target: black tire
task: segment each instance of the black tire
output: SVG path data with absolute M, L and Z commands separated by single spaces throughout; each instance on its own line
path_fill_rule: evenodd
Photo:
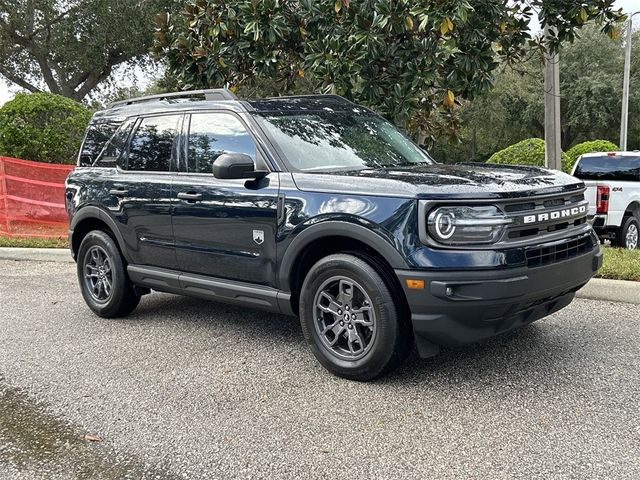
M 621 247 L 629 249 L 637 249 L 640 242 L 640 223 L 636 217 L 632 215 L 624 217 L 617 239 L 616 237 L 616 244 Z
M 105 318 L 114 318 L 126 316 L 136 308 L 140 300 L 140 296 L 135 293 L 134 287 L 129 278 L 120 252 L 113 238 L 103 231 L 95 230 L 88 233 L 82 240 L 77 257 L 77 273 L 82 295 L 89 308 L 98 315 Z M 96 274 L 96 265 L 100 265 L 100 261 L 91 260 L 95 254 L 99 259 L 103 257 L 107 260 L 102 262 L 103 268 Z M 90 285 L 102 282 L 102 285 L 92 289 Z M 109 280 L 110 287 L 107 294 L 106 280 Z M 87 279 L 86 272 L 91 272 L 91 277 Z
M 303 333 L 318 361 L 328 370 L 338 376 L 359 381 L 367 381 L 392 370 L 402 362 L 411 348 L 411 332 L 402 305 L 393 298 L 400 298 L 390 281 L 386 281 L 374 264 L 350 254 L 333 254 L 319 261 L 308 272 L 301 289 L 299 314 Z M 332 292 L 349 291 L 349 282 L 351 282 L 351 301 L 341 301 L 350 296 L 332 295 Z M 352 320 L 343 318 L 343 313 L 337 314 L 339 304 L 345 309 L 344 314 L 348 317 L 347 307 L 351 306 Z M 321 309 L 318 303 L 326 302 L 323 308 L 331 309 L 332 313 Z M 354 329 L 360 342 L 351 339 Z M 334 347 L 328 346 L 331 341 L 337 342 Z M 331 330 L 323 335 L 322 329 Z M 374 324 L 364 327 L 365 322 Z M 333 334 L 335 328 L 340 334 Z

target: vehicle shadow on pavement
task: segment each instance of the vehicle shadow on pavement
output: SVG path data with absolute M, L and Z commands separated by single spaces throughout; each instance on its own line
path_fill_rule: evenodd
M 298 318 L 253 309 L 184 296 L 167 294 L 153 294 L 143 298 L 138 308 L 126 318 L 137 323 L 143 322 L 151 324 L 164 322 L 168 320 L 188 324 L 194 324 L 211 327 L 221 327 L 232 330 L 237 334 L 244 334 L 248 337 L 262 337 L 289 343 L 297 343 L 306 347 Z
M 579 349 L 542 320 L 512 332 L 495 337 L 483 342 L 457 348 L 443 348 L 439 355 L 426 359 L 421 359 L 414 348 L 403 365 L 399 369 L 376 380 L 375 384 L 394 385 L 413 384 L 425 382 L 454 385 L 465 384 L 526 383 L 551 381 L 554 375 L 564 375 L 563 369 L 567 358 L 571 361 L 584 353 Z M 256 347 L 262 342 L 281 345 L 283 353 L 293 348 L 303 355 L 312 356 L 304 339 L 297 318 L 197 299 L 164 294 L 154 295 L 145 298 L 138 309 L 129 318 L 132 322 L 154 324 L 168 321 L 196 325 L 207 330 L 220 329 L 231 332 L 239 339 Z
M 405 363 L 395 372 L 390 373 L 383 381 L 390 384 L 400 384 L 410 382 L 425 382 L 455 385 L 486 385 L 499 384 L 503 386 L 521 383 L 534 384 L 554 382 L 554 376 L 566 376 L 566 365 L 574 363 L 573 359 L 581 355 L 575 348 L 542 322 L 524 326 L 517 330 L 497 336 L 485 341 L 456 348 L 443 348 L 439 355 L 425 359 L 420 358 L 414 349 Z

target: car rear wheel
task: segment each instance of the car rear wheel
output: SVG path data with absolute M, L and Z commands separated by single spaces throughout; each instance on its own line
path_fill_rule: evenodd
M 618 245 L 628 249 L 637 249 L 639 245 L 639 236 L 640 228 L 638 220 L 635 216 L 628 216 L 623 219 L 622 226 L 620 230 L 620 234 L 618 238 Z
M 77 258 L 77 272 L 82 294 L 89 308 L 101 317 L 110 318 L 125 316 L 133 311 L 137 306 L 140 300 L 140 296 L 136 294 L 134 287 L 129 278 L 121 255 L 112 237 L 99 229 L 88 233 L 81 242 Z
M 364 381 L 372 379 L 396 367 L 408 353 L 410 334 L 399 303 L 394 298 L 392 287 L 371 264 L 360 258 L 347 254 L 335 254 L 320 260 L 309 271 L 302 287 L 300 302 L 300 317 L 303 332 L 315 356 L 324 367 L 336 375 L 350 379 Z

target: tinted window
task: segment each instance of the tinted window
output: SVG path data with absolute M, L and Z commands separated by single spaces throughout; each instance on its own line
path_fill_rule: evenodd
M 93 164 L 109 139 L 111 138 L 121 124 L 124 119 L 119 119 L 90 124 L 87 129 L 80 156 L 80 164 L 85 166 Z
M 280 148 L 293 168 L 305 171 L 325 171 L 406 166 L 418 163 L 434 163 L 430 157 L 391 124 L 378 116 L 357 111 L 351 112 L 320 112 L 316 111 L 276 114 L 263 114 L 261 118 L 264 125 Z
M 98 158 L 96 165 L 105 167 L 114 166 L 126 148 L 127 140 L 135 122 L 133 120 L 129 120 L 121 125 L 104 147 Z
M 233 152 L 245 154 L 251 156 L 255 163 L 256 147 L 251 137 L 242 123 L 238 118 L 230 114 L 214 113 L 205 113 L 203 114 L 192 114 L 190 123 L 188 143 L 188 154 L 187 171 L 198 173 L 211 173 L 213 163 L 220 154 Z
M 575 171 L 574 175 L 583 180 L 601 180 L 624 181 L 636 181 L 640 180 L 640 156 L 589 156 L 581 158 Z
M 137 171 L 170 171 L 173 146 L 179 116 L 175 115 L 170 116 L 163 116 L 144 118 L 139 125 L 132 138 L 129 148 L 127 169 Z

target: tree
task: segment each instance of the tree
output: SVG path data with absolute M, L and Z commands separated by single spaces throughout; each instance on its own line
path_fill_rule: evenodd
M 524 0 L 494 0 L 425 2 L 416 0 L 375 0 L 352 2 L 348 0 L 293 1 L 283 0 L 235 0 L 221 1 L 191 0 L 178 16 L 163 14 L 157 18 L 158 29 L 154 38 L 154 52 L 168 57 L 170 69 L 179 76 L 185 88 L 223 86 L 259 94 L 280 94 L 295 91 L 302 78 L 315 92 L 335 93 L 374 108 L 400 125 L 433 136 L 442 132 L 442 128 L 455 132 L 457 123 L 453 110 L 457 99 L 470 99 L 490 89 L 494 71 L 501 62 L 515 62 L 523 55 L 529 42 L 541 49 L 557 50 L 562 42 L 574 40 L 577 30 L 590 19 L 596 19 L 603 30 L 614 36 L 618 33 L 616 23 L 625 17 L 612 8 L 613 0 L 568 1 Z M 528 26 L 535 9 L 540 11 L 543 25 L 553 27 L 557 34 L 548 40 L 530 38 Z
M 0 0 L 0 74 L 11 82 L 31 92 L 36 92 L 45 90 L 77 100 L 83 99 L 102 82 L 108 78 L 116 66 L 144 61 L 151 43 L 153 30 L 150 18 L 159 12 L 172 7 L 173 2 L 169 0 L 133 0 L 129 1 L 113 0 Z
M 602 138 L 618 142 L 620 129 L 622 86 L 622 75 L 624 64 L 624 49 L 621 39 L 612 40 L 601 34 L 594 26 L 585 29 L 582 35 L 572 44 L 563 49 L 561 56 L 561 70 L 562 150 L 567 150 L 577 142 Z M 639 98 L 636 88 L 633 94 L 634 98 Z
M 146 96 L 164 93 L 173 92 L 179 90 L 179 85 L 176 79 L 169 72 L 165 70 L 159 76 L 152 78 L 148 85 L 144 88 L 139 88 L 138 86 L 124 87 L 116 87 L 114 91 L 104 97 L 103 102 L 96 102 L 96 109 L 100 109 L 112 102 L 124 100 L 137 97 Z
M 452 144 L 448 139 L 439 140 L 434 147 L 434 156 L 449 161 L 459 161 L 472 159 L 485 160 L 493 153 L 521 140 L 531 137 L 543 137 L 544 105 L 541 93 L 543 89 L 543 62 L 535 50 L 522 61 L 515 65 L 502 65 L 497 71 L 493 89 L 488 93 L 462 105 L 460 115 L 462 123 L 459 140 Z M 622 89 L 623 47 L 620 39 L 611 40 L 592 24 L 582 29 L 580 37 L 562 47 L 560 58 L 562 131 L 562 149 L 566 150 L 576 143 L 603 138 L 616 144 L 619 140 Z M 629 138 L 630 148 L 640 148 L 640 88 L 632 88 L 640 85 L 640 47 L 633 49 L 632 57 Z M 640 32 L 634 32 L 634 45 L 640 45 Z
M 531 54 L 514 66 L 504 65 L 496 72 L 494 84 L 490 92 L 472 100 L 463 102 L 460 111 L 462 127 L 459 137 L 450 141 L 446 139 L 438 139 L 433 148 L 435 157 L 450 161 L 485 160 L 495 152 L 526 138 L 544 136 L 544 116 L 542 58 L 533 51 Z

